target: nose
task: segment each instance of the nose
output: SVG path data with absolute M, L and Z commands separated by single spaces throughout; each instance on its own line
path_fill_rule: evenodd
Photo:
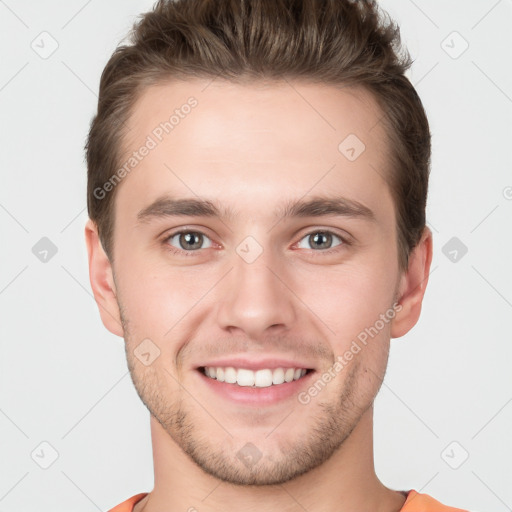
M 220 303 L 218 313 L 218 320 L 220 327 L 232 333 L 242 331 L 247 337 L 256 340 L 269 333 L 273 334 L 290 329 L 296 319 L 296 307 L 294 303 L 294 294 L 287 280 L 282 264 L 278 265 L 270 251 L 265 251 L 254 261 L 249 263 L 235 253 L 233 259 L 233 268 L 226 277 L 222 285 Z

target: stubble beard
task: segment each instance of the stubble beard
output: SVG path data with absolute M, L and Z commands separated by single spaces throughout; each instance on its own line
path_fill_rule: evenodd
M 132 351 L 136 344 L 129 331 L 129 321 L 121 314 L 124 333 L 127 360 L 132 381 L 142 402 L 171 438 L 192 461 L 206 473 L 224 482 L 239 486 L 258 486 L 281 485 L 310 471 L 326 462 L 343 444 L 350 435 L 363 415 L 373 403 L 374 396 L 361 398 L 358 394 L 357 383 L 361 381 L 362 368 L 358 360 L 345 369 L 348 373 L 343 383 L 343 388 L 335 399 L 324 403 L 319 395 L 306 406 L 298 403 L 292 407 L 315 407 L 314 415 L 309 418 L 307 431 L 291 440 L 285 431 L 272 450 L 262 445 L 261 458 L 253 465 L 243 463 L 237 455 L 238 450 L 252 440 L 250 431 L 243 439 L 236 439 L 226 432 L 225 445 L 215 444 L 206 428 L 214 422 L 211 415 L 197 404 L 187 391 L 181 392 L 178 400 L 169 401 L 169 397 L 162 393 L 172 376 L 167 377 L 164 371 L 159 375 L 154 366 L 143 367 L 135 357 Z M 293 425 L 293 410 L 288 419 L 276 428 L 276 433 L 287 425 Z M 198 412 L 204 417 L 199 421 L 193 421 Z M 195 404 L 198 410 L 191 410 Z

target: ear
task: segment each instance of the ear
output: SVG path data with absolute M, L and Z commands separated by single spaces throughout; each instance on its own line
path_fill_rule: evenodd
M 397 312 L 392 322 L 391 329 L 391 338 L 397 338 L 403 336 L 417 323 L 420 315 L 422 303 L 428 280 L 432 258 L 432 234 L 429 228 L 425 227 L 424 231 L 420 240 L 416 247 L 411 252 L 409 258 L 408 269 L 402 273 L 398 290 L 397 301 L 399 305 L 395 309 Z
M 99 308 L 100 316 L 105 327 L 112 333 L 122 337 L 124 333 L 122 326 L 119 308 L 116 296 L 116 292 L 112 268 L 109 259 L 104 250 L 100 241 L 96 224 L 89 218 L 85 228 L 85 236 L 88 254 L 89 270 L 89 277 L 95 300 Z

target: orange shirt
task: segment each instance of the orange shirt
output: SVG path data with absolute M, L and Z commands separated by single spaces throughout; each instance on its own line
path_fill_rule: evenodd
M 401 512 L 467 512 L 469 511 L 444 505 L 438 501 L 426 494 L 421 494 L 414 490 L 408 491 L 406 502 L 400 511 Z M 148 493 L 142 493 L 136 495 L 110 510 L 109 512 L 132 512 L 136 503 L 144 498 Z
M 444 505 L 427 494 L 421 494 L 414 490 L 410 490 L 405 503 L 400 512 L 469 512 L 465 510 Z

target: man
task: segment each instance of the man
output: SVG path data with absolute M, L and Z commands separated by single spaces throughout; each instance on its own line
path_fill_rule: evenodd
M 417 490 L 391 490 L 382 484 L 375 473 L 373 455 L 373 402 L 384 378 L 391 339 L 405 335 L 418 321 L 432 257 L 432 234 L 424 224 L 430 153 L 430 130 L 421 102 L 404 73 L 411 62 L 399 49 L 399 31 L 372 3 L 343 0 L 162 0 L 134 26 L 131 44 L 116 49 L 102 74 L 98 108 L 87 142 L 89 221 L 86 228 L 91 284 L 105 327 L 125 339 L 127 359 L 134 385 L 151 414 L 155 483 L 153 491 L 135 496 L 112 510 L 122 512 L 259 510 L 290 511 L 457 512 Z

